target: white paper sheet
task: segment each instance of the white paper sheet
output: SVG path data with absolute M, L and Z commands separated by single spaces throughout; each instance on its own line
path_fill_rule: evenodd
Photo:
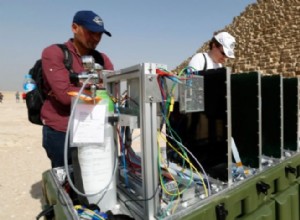
M 100 144 L 104 142 L 104 131 L 105 121 L 106 109 L 106 105 L 95 105 L 81 104 L 77 104 L 74 114 L 73 133 L 73 139 L 72 143 L 76 145 L 77 144 L 87 143 Z

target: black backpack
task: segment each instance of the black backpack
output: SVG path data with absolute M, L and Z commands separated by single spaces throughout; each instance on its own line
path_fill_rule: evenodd
M 28 115 L 28 118 L 31 123 L 38 125 L 43 125 L 43 124 L 40 117 L 41 109 L 45 100 L 47 96 L 47 95 L 44 90 L 44 84 L 42 70 L 42 62 L 40 58 L 29 71 L 29 73 L 32 77 L 33 81 L 34 79 L 36 83 L 36 88 L 26 94 L 26 103 Z M 74 78 L 74 73 L 72 73 L 72 56 L 70 52 L 65 44 L 56 44 L 57 46 L 61 48 L 64 54 L 64 61 L 65 67 L 69 70 L 70 74 L 70 80 L 72 81 Z M 104 60 L 102 56 L 98 51 L 94 50 L 91 55 L 94 57 L 95 61 L 96 62 L 103 66 L 104 66 Z
M 43 89 L 44 85 L 42 70 L 42 62 L 40 58 L 29 71 L 29 73 L 32 77 L 32 78 L 36 83 L 36 88 L 26 94 L 26 103 L 28 115 L 28 118 L 31 123 L 39 125 L 43 125 L 43 124 L 40 118 L 40 114 L 42 106 L 47 95 Z M 57 46 L 61 48 L 64 54 L 64 63 L 66 67 L 69 71 L 71 71 L 72 61 L 72 57 L 66 45 L 62 44 L 57 44 Z

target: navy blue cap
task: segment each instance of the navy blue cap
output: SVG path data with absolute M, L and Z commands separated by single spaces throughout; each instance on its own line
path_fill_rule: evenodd
M 104 33 L 111 37 L 111 33 L 107 31 L 104 27 L 104 25 L 103 21 L 100 16 L 99 16 L 92 11 L 79 11 L 74 15 L 73 22 L 74 23 L 75 23 L 82 26 L 88 30 L 94 32 L 99 32 Z

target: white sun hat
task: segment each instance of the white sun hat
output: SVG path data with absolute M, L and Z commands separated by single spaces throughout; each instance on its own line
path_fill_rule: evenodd
M 214 36 L 214 37 L 223 47 L 224 53 L 225 53 L 227 57 L 231 58 L 235 58 L 234 53 L 235 44 L 236 42 L 234 37 L 227 32 L 221 32 Z

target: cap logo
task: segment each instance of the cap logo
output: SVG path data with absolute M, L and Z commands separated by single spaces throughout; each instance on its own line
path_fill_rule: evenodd
M 94 22 L 100 26 L 103 26 L 103 22 L 101 18 L 98 16 L 96 16 L 93 20 Z

